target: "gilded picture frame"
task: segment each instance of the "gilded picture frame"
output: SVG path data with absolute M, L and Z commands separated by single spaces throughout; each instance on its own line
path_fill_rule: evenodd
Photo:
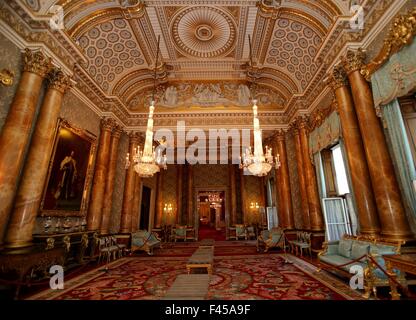
M 93 171 L 94 157 L 97 145 L 97 137 L 93 134 L 86 130 L 80 129 L 72 125 L 60 117 L 55 134 L 54 146 L 49 165 L 47 178 L 44 188 L 42 200 L 39 212 L 39 216 L 48 216 L 69 217 L 71 216 L 82 217 L 86 216 L 88 208 L 89 198 L 93 175 Z

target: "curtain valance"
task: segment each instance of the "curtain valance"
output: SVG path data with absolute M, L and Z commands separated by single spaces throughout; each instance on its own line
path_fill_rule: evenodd
M 407 94 L 416 88 L 416 41 L 414 40 L 412 44 L 403 48 L 403 49 L 390 57 L 389 61 L 373 74 L 371 78 L 375 106 L 378 111 L 378 113 L 381 117 L 380 108 L 381 106 L 386 105 L 391 102 L 396 98 L 403 96 Z
M 313 159 L 313 154 L 317 153 L 338 141 L 341 136 L 341 128 L 340 121 L 338 113 L 334 111 L 330 115 L 329 117 L 324 120 L 320 127 L 316 128 L 310 133 L 309 140 L 309 148 L 311 159 Z

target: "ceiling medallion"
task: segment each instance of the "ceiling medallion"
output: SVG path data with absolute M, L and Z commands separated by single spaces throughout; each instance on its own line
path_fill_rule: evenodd
M 231 16 L 227 13 L 217 8 L 213 7 L 198 6 L 185 8 L 181 11 L 172 19 L 171 30 L 174 43 L 178 51 L 187 56 L 202 58 L 212 58 L 228 54 L 234 48 L 236 41 L 236 24 Z

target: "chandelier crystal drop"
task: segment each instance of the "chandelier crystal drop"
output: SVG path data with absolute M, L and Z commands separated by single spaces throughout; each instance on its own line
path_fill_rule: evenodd
M 252 175 L 261 177 L 262 176 L 266 176 L 274 166 L 277 170 L 281 165 L 278 154 L 274 159 L 272 153 L 272 148 L 266 146 L 265 153 L 263 151 L 262 140 L 262 136 L 258 116 L 257 110 L 258 110 L 257 104 L 257 100 L 253 100 L 253 117 L 254 139 L 254 154 L 251 147 L 246 148 L 245 151 L 240 159 L 240 169 L 247 169 Z

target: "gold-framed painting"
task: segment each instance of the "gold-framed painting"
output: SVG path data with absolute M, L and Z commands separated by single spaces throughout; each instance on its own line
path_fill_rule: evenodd
M 86 130 L 80 129 L 72 125 L 63 119 L 59 119 L 56 132 L 53 151 L 49 165 L 48 174 L 44 189 L 40 210 L 40 216 L 86 216 L 88 207 L 89 194 L 93 176 L 93 167 L 94 159 L 97 143 L 97 137 Z

